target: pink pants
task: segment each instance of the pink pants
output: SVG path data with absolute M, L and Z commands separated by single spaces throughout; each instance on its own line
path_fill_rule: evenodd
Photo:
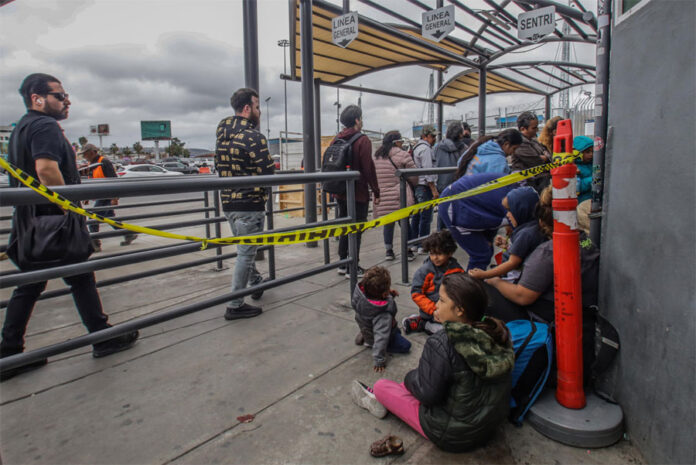
M 398 383 L 394 381 L 386 379 L 379 379 L 373 387 L 373 391 L 378 401 L 389 411 L 405 422 L 418 433 L 427 439 L 420 424 L 419 417 L 419 410 L 420 402 L 408 391 L 403 383 Z

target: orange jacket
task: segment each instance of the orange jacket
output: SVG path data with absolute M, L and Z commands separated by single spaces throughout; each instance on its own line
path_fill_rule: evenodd
M 452 257 L 446 265 L 437 268 L 428 257 L 423 264 L 415 273 L 412 282 L 411 294 L 412 300 L 416 303 L 424 317 L 432 316 L 436 308 L 436 303 L 439 299 L 439 288 L 444 276 L 453 273 L 459 273 L 464 271 L 460 264 Z

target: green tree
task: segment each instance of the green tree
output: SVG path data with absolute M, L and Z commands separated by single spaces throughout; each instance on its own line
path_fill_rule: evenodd
M 80 146 L 84 147 L 88 142 L 88 141 L 87 137 L 83 136 L 79 137 L 78 141 L 80 145 Z
M 141 142 L 135 142 L 132 147 L 136 154 L 140 155 L 143 151 L 143 146 L 139 143 Z
M 171 139 L 169 146 L 164 151 L 172 157 L 184 157 L 190 154 L 188 150 L 184 149 L 185 144 L 179 138 L 175 137 Z
M 122 148 L 121 151 L 122 154 L 128 156 L 132 154 L 133 153 L 130 147 L 126 146 Z
M 110 146 L 109 151 L 112 155 L 114 155 L 118 154 L 119 150 L 119 148 L 116 143 L 114 143 Z

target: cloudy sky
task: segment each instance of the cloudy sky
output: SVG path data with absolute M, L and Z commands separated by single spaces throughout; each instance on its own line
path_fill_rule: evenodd
M 71 142 L 88 135 L 90 125 L 109 123 L 112 135 L 103 139 L 105 144 L 131 145 L 140 139 L 140 120 L 172 120 L 172 133 L 193 148 L 214 148 L 215 127 L 220 119 L 230 114 L 229 97 L 238 88 L 244 86 L 242 0 L 16 0 L 0 8 L 0 126 L 18 121 L 25 110 L 17 90 L 23 78 L 34 71 L 52 74 L 61 80 L 72 101 L 70 117 L 62 124 Z M 277 46 L 278 40 L 289 38 L 287 0 L 258 0 L 259 32 L 260 92 L 262 101 L 270 95 L 269 107 L 271 137 L 277 137 L 284 125 L 283 104 L 283 49 Z M 398 129 L 410 137 L 412 123 L 428 116 L 423 103 L 364 93 L 362 97 L 365 127 L 374 130 Z M 430 70 L 420 67 L 406 67 L 365 76 L 349 83 L 425 97 Z M 336 89 L 323 87 L 321 102 L 323 136 L 336 133 Z M 521 94 L 489 96 L 489 114 L 497 111 L 497 107 L 524 107 L 544 104 L 538 97 Z M 288 131 L 302 131 L 300 83 L 290 82 L 288 86 Z M 506 60 L 517 61 L 542 57 L 553 58 L 559 46 L 550 44 L 525 54 L 519 53 Z M 445 119 L 458 118 L 477 109 L 476 99 L 453 106 L 444 106 Z M 397 0 L 379 2 L 420 23 L 421 10 Z M 393 19 L 353 0 L 350 8 L 378 20 L 389 21 Z M 592 47 L 576 44 L 575 51 L 579 62 L 594 63 Z M 357 102 L 358 93 L 340 90 L 341 104 Z M 266 103 L 262 107 L 262 131 L 266 132 Z M 461 69 L 449 70 L 450 77 Z M 424 0 L 433 7 L 436 0 Z M 585 2 L 593 9 L 595 1 Z M 89 139 L 98 144 L 97 136 Z

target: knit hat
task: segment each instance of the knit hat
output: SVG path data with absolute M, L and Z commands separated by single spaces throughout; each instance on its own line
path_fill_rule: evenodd
M 593 147 L 594 143 L 590 137 L 584 136 L 576 136 L 573 140 L 573 148 L 579 152 L 583 152 L 589 148 Z

